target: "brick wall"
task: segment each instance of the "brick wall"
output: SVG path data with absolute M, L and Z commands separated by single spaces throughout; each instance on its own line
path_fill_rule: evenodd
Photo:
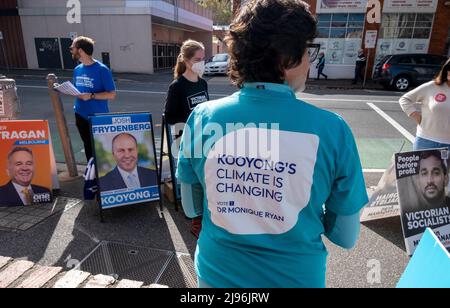
M 436 14 L 430 42 L 429 53 L 436 54 L 443 54 L 444 52 L 450 24 L 450 6 L 446 6 L 443 4 L 449 0 L 438 0 L 438 6 Z

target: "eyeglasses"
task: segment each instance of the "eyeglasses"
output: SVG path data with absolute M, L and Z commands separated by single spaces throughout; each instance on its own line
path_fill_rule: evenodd
M 309 58 L 310 63 L 314 62 L 316 60 L 320 50 L 320 44 L 307 44 L 307 46 Z

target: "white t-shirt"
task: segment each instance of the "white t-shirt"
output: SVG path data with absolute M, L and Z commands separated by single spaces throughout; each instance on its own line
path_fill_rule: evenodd
M 408 116 L 417 111 L 422 113 L 422 122 L 417 128 L 417 136 L 423 138 L 440 143 L 450 144 L 450 88 L 446 83 L 441 86 L 436 85 L 434 81 L 430 81 L 409 92 L 400 98 L 399 102 L 402 109 Z

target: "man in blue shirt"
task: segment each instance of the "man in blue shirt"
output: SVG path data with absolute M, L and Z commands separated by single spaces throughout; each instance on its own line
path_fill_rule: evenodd
M 93 58 L 94 46 L 95 42 L 91 38 L 79 36 L 74 40 L 70 48 L 74 60 L 82 63 L 74 69 L 73 84 L 82 94 L 77 97 L 74 107 L 77 127 L 84 145 L 87 162 L 93 156 L 93 152 L 89 126 L 88 117 L 96 113 L 109 113 L 108 100 L 114 100 L 116 95 L 114 80 L 113 81 L 111 70 L 103 64 Z
M 352 132 L 341 117 L 297 99 L 295 93 L 304 90 L 310 64 L 308 49 L 316 34 L 316 21 L 310 12 L 307 4 L 298 0 L 260 0 L 251 2 L 232 23 L 227 41 L 231 58 L 230 77 L 241 90 L 232 96 L 198 105 L 189 118 L 183 134 L 178 163 L 177 176 L 181 183 L 183 209 L 188 217 L 203 215 L 202 228 L 195 256 L 195 265 L 200 287 L 325 287 L 325 280 L 327 251 L 322 240 L 322 235 L 341 247 L 349 249 L 354 246 L 359 235 L 359 211 L 368 201 L 360 160 Z

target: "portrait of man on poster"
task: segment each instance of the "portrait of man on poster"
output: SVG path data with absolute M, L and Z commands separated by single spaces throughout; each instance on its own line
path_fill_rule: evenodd
M 157 185 L 157 171 L 138 166 L 138 143 L 136 139 L 132 134 L 126 133 L 120 133 L 113 138 L 112 143 L 112 154 L 116 164 L 115 168 L 104 176 L 100 178 L 100 188 L 102 192 L 126 189 L 136 189 L 153 186 Z
M 0 206 L 4 206 L 8 207 L 15 206 L 27 206 L 38 202 L 35 200 L 50 202 L 51 200 L 51 193 L 49 189 L 38 185 L 31 184 L 35 175 L 35 161 L 33 153 L 31 149 L 24 147 L 13 147 L 8 154 L 8 164 L 7 173 L 10 179 L 9 182 L 0 187 Z
M 441 158 L 441 151 L 439 150 L 423 152 L 420 156 L 419 167 L 419 173 L 416 177 L 416 183 L 420 194 L 426 209 L 441 208 L 439 207 L 450 206 L 450 199 L 446 194 L 446 188 L 449 182 L 448 167 L 445 160 Z

